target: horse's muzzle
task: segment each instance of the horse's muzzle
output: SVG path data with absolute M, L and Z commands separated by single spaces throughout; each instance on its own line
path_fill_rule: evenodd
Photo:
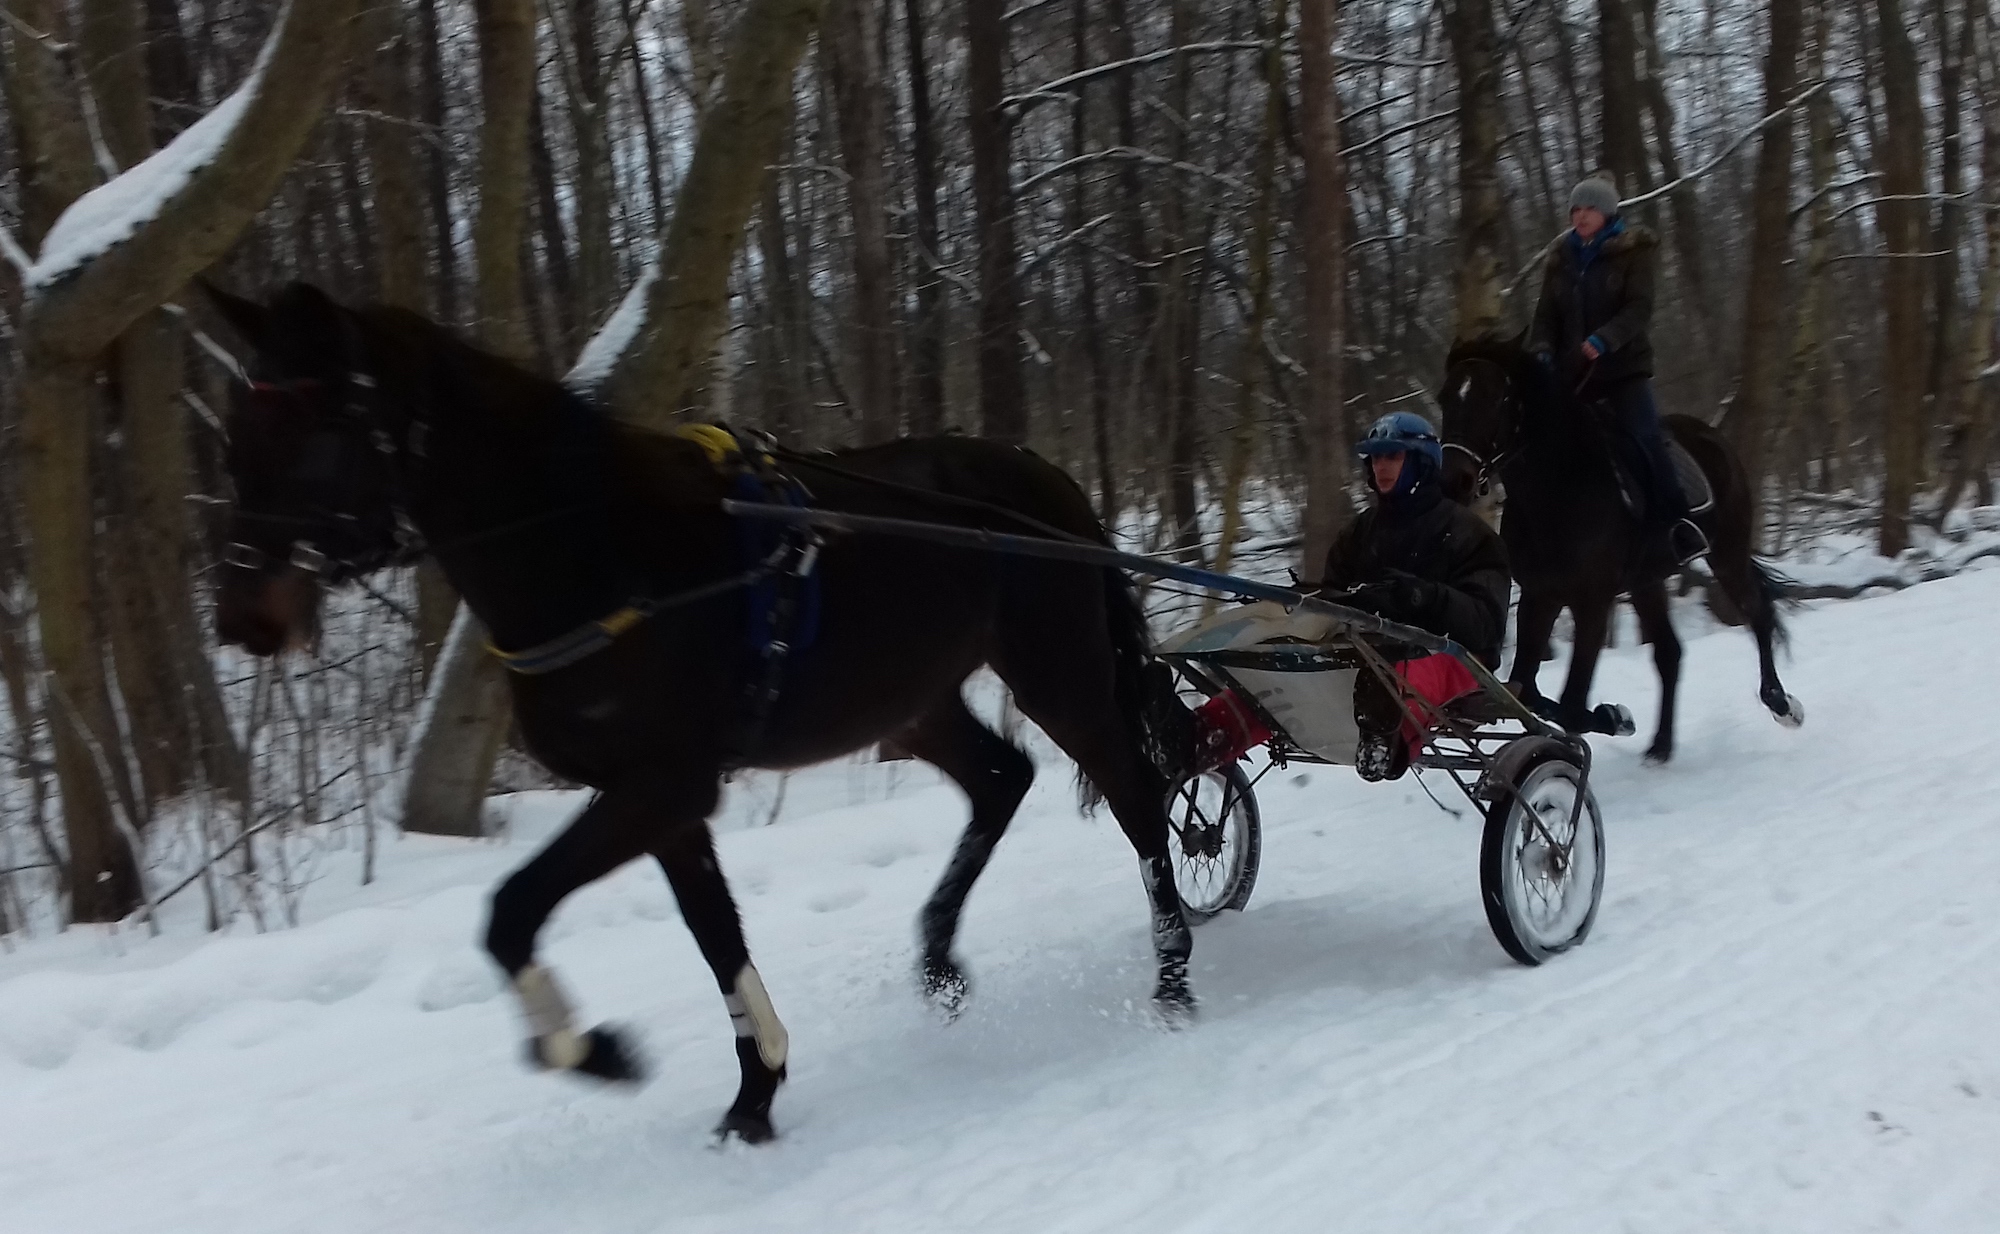
M 286 649 L 310 644 L 318 630 L 319 581 L 307 572 L 288 566 L 278 573 L 227 578 L 218 586 L 216 604 L 217 633 L 222 644 L 240 646 L 253 655 L 266 658 Z

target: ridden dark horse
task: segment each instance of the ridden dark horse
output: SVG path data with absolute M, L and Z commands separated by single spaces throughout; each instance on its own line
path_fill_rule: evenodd
M 1557 386 L 1512 337 L 1461 342 L 1450 351 L 1440 402 L 1443 413 L 1447 489 L 1462 497 L 1497 478 L 1505 484 L 1506 502 L 1500 529 L 1520 591 L 1515 655 L 1507 683 L 1524 701 L 1572 731 L 1630 732 L 1629 721 L 1618 709 L 1588 705 L 1592 681 L 1617 597 L 1629 595 L 1661 681 L 1659 726 L 1645 758 L 1663 764 L 1673 754 L 1676 698 L 1682 647 L 1670 620 L 1666 583 L 1673 567 L 1648 551 L 1642 525 L 1624 503 L 1607 433 L 1589 404 Z M 1781 723 L 1795 727 L 1803 721 L 1803 708 L 1783 689 L 1773 655 L 1783 636 L 1780 582 L 1752 555 L 1753 504 L 1743 470 L 1720 433 L 1696 418 L 1665 416 L 1666 428 L 1702 469 L 1713 494 L 1713 506 L 1697 518 L 1711 545 L 1708 559 L 1716 580 L 1757 640 L 1760 662 L 1759 698 Z M 1565 607 L 1574 616 L 1575 638 L 1570 671 L 1560 699 L 1551 706 L 1535 686 L 1557 617 Z
M 1122 573 L 1088 566 L 990 555 L 908 540 L 833 538 L 817 554 L 816 593 L 813 646 L 787 656 L 776 696 L 761 692 L 771 661 L 749 638 L 762 580 L 739 587 L 765 548 L 719 507 L 733 479 L 698 439 L 622 426 L 561 388 L 463 343 L 422 317 L 396 309 L 347 310 L 309 286 L 292 284 L 267 306 L 217 293 L 220 310 L 254 348 L 253 384 L 230 420 L 229 467 L 237 498 L 216 608 L 221 637 L 262 656 L 311 638 L 322 588 L 430 553 L 500 648 L 542 661 L 508 677 L 521 736 L 550 770 L 599 790 L 578 818 L 494 893 L 486 946 L 511 979 L 529 1026 L 532 1063 L 612 1079 L 636 1079 L 636 1063 L 612 1029 L 577 1030 L 569 1002 L 533 950 L 538 929 L 567 894 L 648 853 L 661 865 L 734 1021 L 743 1083 L 718 1132 L 765 1140 L 773 1094 L 786 1073 L 787 1035 L 751 962 L 707 822 L 728 769 L 804 767 L 888 740 L 945 772 L 971 799 L 971 821 L 920 916 L 921 975 L 926 994 L 952 1015 L 968 989 L 951 947 L 964 902 L 1033 779 L 1030 758 L 973 717 L 960 696 L 965 678 L 988 665 L 1107 803 L 1140 857 L 1160 978 L 1154 998 L 1171 1019 L 1192 1010 L 1186 970 L 1191 940 L 1171 871 L 1159 737 L 1165 723 L 1142 615 Z M 1065 473 L 1028 451 L 962 437 L 910 441 L 788 462 L 821 507 L 1022 532 L 1021 522 L 1105 542 L 1087 499 Z M 645 617 L 632 598 L 666 599 Z

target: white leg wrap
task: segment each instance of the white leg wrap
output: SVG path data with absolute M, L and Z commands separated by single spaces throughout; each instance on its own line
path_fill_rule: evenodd
M 572 1008 L 552 973 L 538 965 L 529 964 L 514 978 L 514 987 L 530 1034 L 544 1063 L 552 1068 L 569 1069 L 581 1063 L 588 1053 L 589 1046 L 574 1028 Z
M 760 1058 L 769 1069 L 776 1070 L 784 1067 L 788 1053 L 788 1034 L 778 1017 L 767 992 L 754 966 L 746 963 L 737 976 L 733 992 L 724 997 L 737 1037 L 754 1037 Z

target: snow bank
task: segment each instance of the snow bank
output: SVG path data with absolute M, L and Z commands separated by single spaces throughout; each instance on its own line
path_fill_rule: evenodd
M 659 277 L 659 265 L 656 261 L 647 267 L 603 326 L 586 344 L 564 381 L 570 389 L 589 395 L 609 379 L 616 365 L 631 347 L 649 318 L 649 296 Z

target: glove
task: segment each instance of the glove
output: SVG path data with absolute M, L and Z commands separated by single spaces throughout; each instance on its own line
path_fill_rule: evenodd
M 1326 595 L 1330 601 L 1365 612 L 1395 620 L 1394 611 L 1396 607 L 1395 586 L 1388 582 L 1377 582 L 1357 586 L 1345 592 L 1334 592 Z
M 1546 373 L 1554 374 L 1555 369 L 1555 359 L 1553 351 L 1547 348 L 1537 349 L 1533 354 L 1534 362 Z
M 1388 610 L 1377 610 L 1385 616 L 1409 624 L 1419 624 L 1422 619 L 1435 611 L 1440 597 L 1440 588 L 1438 584 L 1398 569 L 1385 570 L 1386 581 L 1379 585 L 1388 588 L 1394 615 Z

